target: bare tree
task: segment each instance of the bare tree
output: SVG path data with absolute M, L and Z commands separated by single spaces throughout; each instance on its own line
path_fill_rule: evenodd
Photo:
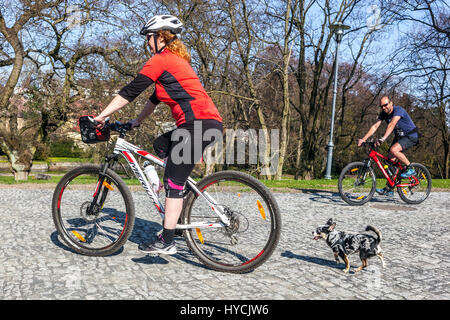
M 37 144 L 41 142 L 49 127 L 57 128 L 67 121 L 71 103 L 85 97 L 83 88 L 78 85 L 75 75 L 76 69 L 82 59 L 90 55 L 101 55 L 112 65 L 123 71 L 129 65 L 124 57 L 117 48 L 107 48 L 86 42 L 86 30 L 93 21 L 92 16 L 96 10 L 100 10 L 99 1 L 93 0 L 84 2 L 84 7 L 70 5 L 69 1 L 22 1 L 22 10 L 12 27 L 8 27 L 6 21 L 13 17 L 11 12 L 5 17 L 6 7 L 0 7 L 0 30 L 4 40 L 0 39 L 11 48 L 11 56 L 3 49 L 2 54 L 7 57 L 0 62 L 0 67 L 13 63 L 8 80 L 0 94 L 0 110 L 2 110 L 2 121 L 0 127 L 0 145 L 3 151 L 7 156 L 16 179 L 27 179 L 31 166 L 33 157 Z M 50 66 L 52 70 L 46 72 L 45 81 L 41 86 L 49 88 L 48 83 L 56 84 L 43 100 L 43 105 L 32 107 L 33 103 L 23 83 L 18 86 L 25 59 L 33 62 L 37 69 L 46 66 Z M 117 55 L 120 59 L 120 63 L 114 63 L 113 54 Z M 78 39 L 72 36 L 77 33 Z M 74 28 L 80 28 L 74 33 Z M 102 4 L 107 5 L 106 0 Z M 44 89 L 41 96 L 45 94 Z
M 256 47 L 253 26 L 261 26 L 261 24 L 253 20 L 258 18 L 256 12 L 256 8 L 248 8 L 246 0 L 225 0 L 224 10 L 228 16 L 234 43 L 236 46 L 240 64 L 242 67 L 242 73 L 245 80 L 244 84 L 248 95 L 245 100 L 250 101 L 249 110 L 243 110 L 242 112 L 247 114 L 254 107 L 259 125 L 262 130 L 264 144 L 265 148 L 263 154 L 260 153 L 262 165 L 261 174 L 267 178 L 272 176 L 270 170 L 270 144 L 269 129 L 267 125 L 263 107 L 260 100 L 254 75 L 255 70 L 254 59 Z
M 341 125 L 336 128 L 338 139 L 343 128 L 347 94 L 361 79 L 364 70 L 362 66 L 367 55 L 374 35 L 380 28 L 386 24 L 387 17 L 377 23 L 375 28 L 367 28 L 364 14 L 370 3 L 362 0 L 332 2 L 311 0 L 307 1 L 300 1 L 294 16 L 294 24 L 299 34 L 296 48 L 297 50 L 298 64 L 295 71 L 298 87 L 298 98 L 291 100 L 292 106 L 300 117 L 298 129 L 295 165 L 296 169 L 294 177 L 308 179 L 321 175 L 325 165 L 325 143 L 329 129 L 331 98 L 332 72 L 335 67 L 333 50 L 334 46 L 333 34 L 329 29 L 330 25 L 339 21 L 351 25 L 351 29 L 346 32 L 341 50 L 351 54 L 345 55 L 344 64 L 351 65 L 349 72 L 344 75 L 340 74 L 339 83 L 340 93 L 336 113 Z M 364 64 L 366 70 L 370 67 Z
M 276 61 L 270 61 L 275 67 L 273 71 L 279 76 L 282 90 L 281 123 L 280 129 L 281 133 L 279 151 L 276 171 L 274 179 L 278 180 L 282 177 L 283 169 L 287 154 L 287 147 L 289 143 L 290 119 L 291 108 L 290 97 L 290 91 L 291 87 L 289 82 L 290 64 L 293 46 L 293 33 L 294 29 L 293 24 L 293 15 L 296 11 L 300 1 L 294 1 L 288 0 L 286 1 L 280 1 L 275 3 L 271 2 L 265 4 L 266 8 L 265 12 L 268 18 L 271 17 L 272 30 L 277 30 L 271 33 L 272 40 L 266 38 L 262 40 L 270 45 L 279 48 L 281 55 Z M 263 35 L 258 38 L 265 37 Z M 282 29 L 282 32 L 277 31 Z
M 450 6 L 446 1 L 434 0 L 417 0 L 411 2 L 395 4 L 394 8 L 400 23 L 409 25 L 414 24 L 416 27 L 407 33 L 404 38 L 403 45 L 399 50 L 402 54 L 403 59 L 398 72 L 406 78 L 412 79 L 422 107 L 433 110 L 432 114 L 436 120 L 432 121 L 440 133 L 443 155 L 441 162 L 443 178 L 449 178 L 450 170 L 450 87 L 448 79 L 450 70 Z M 422 130 L 427 131 L 424 127 Z
M 16 179 L 26 179 L 30 168 L 35 150 L 33 142 L 40 139 L 42 135 L 39 128 L 36 124 L 40 122 L 40 117 L 36 114 L 32 117 L 23 117 L 26 110 L 24 105 L 19 107 L 18 103 L 19 99 L 12 99 L 17 84 L 23 68 L 25 58 L 28 52 L 24 47 L 22 35 L 27 24 L 33 19 L 43 16 L 45 11 L 58 6 L 63 0 L 49 2 L 35 1 L 21 1 L 22 12 L 15 20 L 12 26 L 8 27 L 7 22 L 12 16 L 5 17 L 6 7 L 4 3 L 0 8 L 0 31 L 3 38 L 3 43 L 12 49 L 11 55 L 2 49 L 2 54 L 7 57 L 0 62 L 0 66 L 11 66 L 8 79 L 0 93 L 0 110 L 1 114 L 0 139 L 0 147 L 7 156 Z

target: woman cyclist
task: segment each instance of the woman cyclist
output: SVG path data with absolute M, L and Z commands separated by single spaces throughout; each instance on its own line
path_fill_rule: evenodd
M 216 129 L 222 133 L 222 119 L 215 105 L 202 86 L 198 77 L 190 65 L 190 55 L 184 45 L 176 35 L 182 32 L 183 25 L 179 19 L 170 15 L 157 15 L 148 21 L 139 33 L 145 37 L 153 55 L 146 63 L 133 81 L 121 89 L 119 93 L 101 113 L 94 119 L 100 123 L 100 128 L 104 123 L 106 118 L 132 101 L 151 84 L 155 83 L 155 90 L 137 118 L 130 121 L 132 128 L 140 125 L 144 119 L 151 115 L 159 102 L 163 102 L 171 108 L 172 115 L 176 122 L 177 128 L 158 137 L 154 143 L 154 149 L 159 158 L 167 158 L 163 180 L 166 195 L 163 231 L 153 242 L 139 244 L 139 250 L 150 253 L 175 254 L 177 251 L 173 240 L 176 226 L 182 210 L 183 202 L 183 190 L 186 180 L 201 157 L 201 153 L 195 151 L 194 144 L 201 145 L 201 151 L 216 141 L 194 141 L 194 137 L 203 136 L 203 132 L 209 129 Z M 190 161 L 180 161 L 174 157 L 181 156 L 173 151 L 177 144 L 186 142 L 185 139 L 177 140 L 188 132 L 190 136 Z M 194 126 L 197 131 L 194 136 Z

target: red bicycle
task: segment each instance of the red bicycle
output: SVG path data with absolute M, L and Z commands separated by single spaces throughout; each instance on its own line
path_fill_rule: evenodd
M 340 195 L 345 202 L 351 205 L 362 205 L 371 200 L 374 194 L 376 187 L 376 179 L 375 172 L 371 166 L 374 161 L 387 181 L 386 185 L 391 188 L 396 189 L 401 199 L 408 204 L 418 204 L 424 201 L 430 194 L 432 184 L 431 175 L 427 168 L 423 165 L 418 163 L 411 163 L 410 166 L 415 170 L 415 174 L 408 178 L 401 178 L 401 174 L 405 167 L 400 162 L 392 161 L 385 156 L 377 152 L 374 142 L 367 142 L 363 144 L 366 147 L 369 158 L 361 162 L 353 162 L 344 167 L 338 179 L 338 187 Z

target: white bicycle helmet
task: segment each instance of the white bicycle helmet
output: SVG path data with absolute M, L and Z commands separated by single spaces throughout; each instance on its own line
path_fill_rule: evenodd
M 183 28 L 183 24 L 177 17 L 170 15 L 156 15 L 147 22 L 142 28 L 140 32 L 141 35 L 145 35 L 149 33 L 155 33 L 160 30 L 168 30 L 174 34 L 180 34 Z

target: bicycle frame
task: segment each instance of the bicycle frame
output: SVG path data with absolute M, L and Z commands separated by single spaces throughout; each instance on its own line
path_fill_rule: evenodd
M 415 180 L 411 183 L 401 184 L 396 184 L 397 177 L 400 172 L 404 169 L 400 162 L 390 160 L 390 159 L 383 155 L 372 149 L 371 149 L 369 154 L 369 158 L 375 161 L 375 162 L 381 171 L 383 175 L 387 181 L 389 186 L 392 187 L 412 187 L 418 185 L 419 183 L 418 179 L 414 176 L 410 177 Z M 384 168 L 381 162 L 378 158 L 379 157 L 390 163 L 396 167 L 397 169 L 392 179 L 391 178 Z
M 119 137 L 116 142 L 113 153 L 115 159 L 120 154 L 124 157 L 149 197 L 155 206 L 159 213 L 161 218 L 164 219 L 165 212 L 163 204 L 160 201 L 158 196 L 151 187 L 146 176 L 136 160 L 135 155 L 136 155 L 152 162 L 159 166 L 164 167 L 166 164 L 164 160 L 157 157 L 139 147 L 132 144 Z M 230 225 L 230 220 L 224 212 L 223 207 L 217 203 L 209 194 L 198 189 L 194 180 L 190 176 L 187 181 L 187 185 L 198 195 L 207 201 L 214 213 L 217 214 L 222 222 L 209 221 L 202 222 L 198 222 L 191 224 L 177 224 L 176 229 L 182 229 L 207 228 L 213 227 L 218 228 L 222 228 Z

